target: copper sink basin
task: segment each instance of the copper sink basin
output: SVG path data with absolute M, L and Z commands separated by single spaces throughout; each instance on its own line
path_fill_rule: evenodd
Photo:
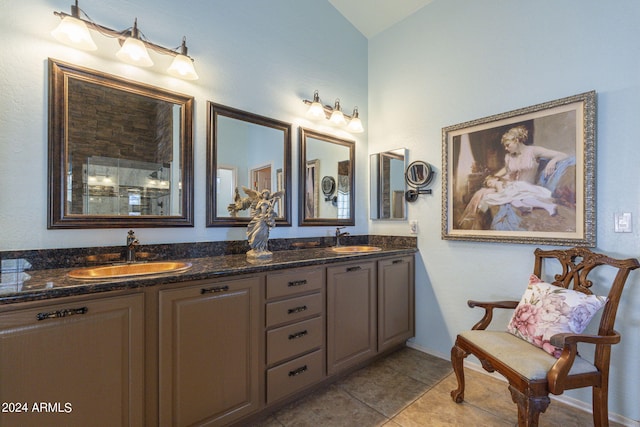
M 331 249 L 333 252 L 346 254 L 351 253 L 358 253 L 377 252 L 383 250 L 379 247 L 373 246 L 357 246 L 346 246 L 332 247 Z
M 135 263 L 83 268 L 70 271 L 67 276 L 76 279 L 98 279 L 121 278 L 164 273 L 184 271 L 191 267 L 191 263 L 181 262 L 171 262 L 166 262 Z

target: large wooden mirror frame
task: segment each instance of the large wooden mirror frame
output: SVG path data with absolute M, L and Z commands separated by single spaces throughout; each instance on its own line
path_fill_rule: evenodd
M 355 224 L 355 142 L 300 127 L 299 191 L 299 226 L 346 226 Z
M 246 202 L 248 197 L 242 187 L 258 191 L 266 189 L 274 193 L 282 190 L 283 194 L 276 202 L 276 226 L 291 226 L 291 201 L 293 197 L 291 179 L 291 124 L 226 106 L 208 102 L 207 143 L 207 153 L 206 214 L 208 227 L 246 227 L 250 220 L 250 207 Z
M 193 141 L 192 130 L 193 98 L 148 85 L 49 59 L 49 138 L 48 161 L 48 228 L 100 228 L 193 226 Z

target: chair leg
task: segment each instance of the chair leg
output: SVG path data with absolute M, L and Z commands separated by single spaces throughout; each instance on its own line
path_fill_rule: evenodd
M 593 411 L 593 415 L 594 427 L 609 427 L 608 416 L 608 392 L 607 387 L 596 387 L 594 386 L 592 390 Z
M 550 402 L 549 396 L 533 396 L 527 395 L 511 385 L 509 385 L 509 390 L 510 390 L 513 402 L 517 404 L 518 410 L 518 427 L 537 427 L 540 413 L 545 412 Z
M 455 373 L 457 379 L 458 385 L 458 389 L 451 391 L 451 396 L 455 403 L 462 403 L 464 399 L 464 395 L 465 383 L 463 363 L 464 360 L 469 354 L 456 345 L 454 345 L 451 350 L 451 357 L 452 367 Z

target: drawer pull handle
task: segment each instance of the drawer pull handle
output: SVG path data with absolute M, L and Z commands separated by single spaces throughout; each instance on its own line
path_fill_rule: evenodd
M 289 335 L 287 339 L 292 340 L 304 337 L 305 336 L 309 333 L 308 332 L 307 330 L 302 330 L 304 331 L 297 332 Z
M 205 288 L 201 289 L 201 294 L 214 293 L 225 292 L 229 290 L 229 286 L 225 285 L 226 286 L 213 287 L 209 288 Z
M 291 377 L 299 375 L 307 371 L 308 369 L 307 365 L 305 365 L 301 367 L 291 371 L 289 371 L 288 375 Z
M 40 321 L 47 319 L 58 318 L 65 317 L 73 315 L 79 315 L 84 314 L 88 312 L 88 307 L 82 307 L 80 308 L 73 308 L 53 311 L 51 312 L 41 312 L 36 315 L 37 320 Z
M 348 272 L 361 270 L 361 267 L 359 266 L 355 266 L 353 267 L 349 267 L 345 270 Z
M 399 260 L 395 260 L 391 263 L 394 264 L 399 264 L 403 262 L 403 260 L 401 259 L 397 259 Z
M 292 314 L 302 312 L 307 310 L 309 308 L 305 305 L 297 307 L 290 309 L 288 309 L 288 314 Z
M 307 280 L 305 279 L 301 280 L 297 280 L 288 282 L 288 287 L 302 286 L 303 285 L 307 284 Z

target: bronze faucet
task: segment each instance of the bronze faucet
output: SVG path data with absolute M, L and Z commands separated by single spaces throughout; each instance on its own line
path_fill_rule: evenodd
M 349 232 L 340 232 L 340 230 L 346 228 L 344 227 L 337 227 L 336 230 L 335 234 L 336 240 L 336 247 L 337 247 L 341 246 L 340 241 L 340 237 L 349 235 Z
M 129 230 L 126 241 L 126 262 L 130 263 L 136 261 L 136 247 L 139 243 L 138 239 L 137 239 L 133 230 Z

